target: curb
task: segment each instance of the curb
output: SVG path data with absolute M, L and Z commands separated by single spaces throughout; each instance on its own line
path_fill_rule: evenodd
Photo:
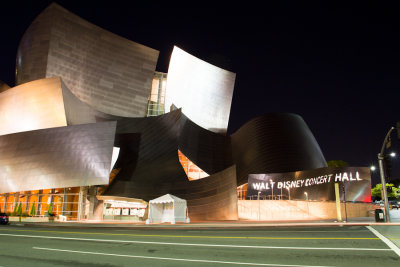
M 147 224 L 117 223 L 90 223 L 86 222 L 80 223 L 71 222 L 61 223 L 53 222 L 55 223 L 9 223 L 10 226 L 33 227 L 75 228 L 115 229 L 185 229 L 189 230 L 192 229 L 244 229 L 265 228 L 272 227 L 270 228 L 283 227 L 316 227 L 314 226 L 324 227 L 341 226 L 339 227 L 354 226 L 400 226 L 398 222 L 393 223 L 375 222 L 297 222 L 293 223 L 283 222 L 271 222 L 249 223 L 234 222 L 230 223 L 223 222 L 211 223 L 203 222 L 205 223 L 175 224 Z

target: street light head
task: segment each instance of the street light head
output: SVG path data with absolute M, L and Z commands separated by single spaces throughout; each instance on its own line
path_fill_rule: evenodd
M 395 152 L 391 152 L 390 155 L 392 157 L 396 157 L 396 153 Z
M 371 171 L 375 171 L 376 169 L 377 168 L 373 165 L 369 167 L 371 168 L 370 169 Z

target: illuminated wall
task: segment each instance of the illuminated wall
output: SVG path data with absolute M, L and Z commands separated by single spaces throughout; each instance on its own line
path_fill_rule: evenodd
M 71 91 L 81 100 L 97 110 L 108 114 L 131 117 L 146 117 L 148 98 L 159 52 L 153 49 L 131 41 L 100 28 L 88 22 L 66 10 L 57 4 L 53 3 L 40 14 L 32 23 L 25 33 L 19 45 L 16 64 L 16 80 L 18 85 L 30 81 L 47 77 L 60 76 Z
M 236 74 L 219 68 L 197 58 L 187 53 L 181 49 L 175 46 L 172 53 L 169 65 L 165 109 L 167 113 L 172 105 L 178 108 L 182 108 L 182 112 L 195 123 L 208 130 L 218 133 L 226 133 L 228 125 L 231 104 Z
M 179 150 L 178 151 L 179 160 L 187 176 L 190 181 L 195 180 L 201 179 L 209 176 L 209 174 L 208 174 L 201 169 L 191 161 Z

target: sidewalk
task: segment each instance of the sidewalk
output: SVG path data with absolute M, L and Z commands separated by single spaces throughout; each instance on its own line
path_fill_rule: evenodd
M 178 223 L 174 224 L 166 223 L 161 223 L 147 224 L 144 222 L 132 222 L 110 221 L 97 221 L 93 220 L 58 222 L 10 222 L 10 225 L 49 227 L 62 227 L 85 228 L 165 228 L 174 229 L 179 228 L 183 228 L 187 229 L 192 228 L 200 228 L 204 229 L 209 228 L 238 228 L 271 227 L 286 227 L 290 226 L 297 227 L 305 226 L 303 227 L 312 226 L 372 226 L 377 225 L 384 226 L 395 225 L 400 226 L 400 220 L 391 221 L 390 223 L 380 222 L 375 222 L 375 217 L 364 217 L 360 218 L 351 218 L 346 222 L 339 222 L 332 220 L 318 220 L 296 221 L 244 221 L 240 220 L 236 221 L 196 221 L 188 223 Z
M 390 213 L 391 219 L 391 223 L 379 222 L 375 222 L 375 217 L 366 217 L 348 218 L 348 221 L 338 222 L 334 220 L 302 220 L 280 221 L 251 221 L 247 220 L 227 221 L 193 221 L 189 223 L 178 223 L 174 224 L 166 223 L 161 223 L 147 224 L 143 221 L 137 222 L 115 221 L 86 220 L 82 221 L 50 222 L 28 222 L 24 221 L 20 222 L 11 221 L 9 225 L 39 226 L 46 227 L 63 227 L 86 228 L 165 228 L 183 228 L 187 229 L 192 228 L 196 229 L 197 228 L 242 228 L 265 227 L 272 227 L 305 226 L 303 227 L 312 226 L 361 226 L 394 225 L 400 226 L 400 210 L 391 210 Z

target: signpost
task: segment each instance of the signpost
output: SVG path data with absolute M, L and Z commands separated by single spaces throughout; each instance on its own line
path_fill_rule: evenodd
M 335 183 L 334 188 L 335 186 L 335 194 L 336 202 L 337 218 L 338 222 L 342 222 L 341 211 L 340 200 L 339 187 L 339 183 Z

